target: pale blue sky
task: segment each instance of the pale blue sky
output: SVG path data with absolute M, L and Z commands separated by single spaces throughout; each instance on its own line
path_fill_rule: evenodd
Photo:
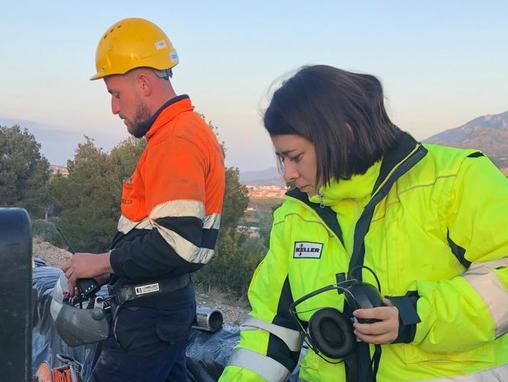
M 268 168 L 275 164 L 270 142 L 261 124 L 261 115 L 271 84 L 282 75 L 306 64 L 330 64 L 344 69 L 376 74 L 384 84 L 389 112 L 396 123 L 420 139 L 446 129 L 456 127 L 480 115 L 501 113 L 508 110 L 508 2 L 504 1 L 274 1 L 143 1 L 54 1 L 2 1 L 0 20 L 2 31 L 0 41 L 0 117 L 29 120 L 65 130 L 91 135 L 108 135 L 112 146 L 127 136 L 123 122 L 110 114 L 109 99 L 102 82 L 87 80 L 95 71 L 94 62 L 96 43 L 108 26 L 125 17 L 144 17 L 153 21 L 166 31 L 179 53 L 180 63 L 175 69 L 174 85 L 178 93 L 189 93 L 198 110 L 217 125 L 228 150 L 227 163 L 248 170 Z

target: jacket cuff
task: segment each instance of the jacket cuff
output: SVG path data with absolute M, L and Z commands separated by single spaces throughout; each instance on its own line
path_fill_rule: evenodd
M 417 312 L 417 301 L 420 297 L 416 291 L 411 291 L 402 296 L 386 296 L 399 311 L 399 327 L 398 336 L 393 343 L 411 343 L 414 339 L 416 332 L 416 324 L 421 322 Z
M 122 257 L 120 251 L 119 252 L 117 248 L 115 248 L 110 251 L 110 264 L 112 269 L 112 273 L 119 277 L 120 277 L 122 260 L 121 262 Z

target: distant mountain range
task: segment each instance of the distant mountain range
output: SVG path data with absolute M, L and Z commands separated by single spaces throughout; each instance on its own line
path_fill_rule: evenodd
M 73 158 L 79 143 L 84 143 L 85 139 L 84 136 L 87 135 L 94 139 L 97 145 L 107 151 L 111 150 L 118 142 L 107 136 L 99 136 L 95 134 L 80 133 L 58 130 L 50 126 L 31 121 L 6 118 L 0 117 L 0 125 L 10 127 L 14 125 L 19 125 L 20 127 L 29 131 L 41 145 L 41 152 L 48 160 L 52 164 L 66 166 L 67 160 Z
M 424 142 L 440 144 L 457 147 L 471 148 L 475 148 L 480 150 L 489 156 L 498 167 L 503 168 L 508 168 L 508 111 L 503 113 L 494 115 L 488 115 L 476 118 L 459 127 L 442 132 L 424 140 Z
M 508 111 L 503 113 L 494 115 L 487 115 L 476 118 L 459 127 L 446 130 L 422 141 L 425 143 L 433 143 L 456 147 L 471 148 L 479 149 L 490 157 L 495 164 L 502 169 L 508 177 Z M 259 171 L 240 172 L 240 181 L 244 184 L 261 185 L 284 184 L 279 170 L 275 167 Z
M 285 181 L 283 179 L 279 169 L 275 167 L 272 167 L 264 170 L 240 172 L 240 181 L 242 184 L 257 185 L 285 185 Z

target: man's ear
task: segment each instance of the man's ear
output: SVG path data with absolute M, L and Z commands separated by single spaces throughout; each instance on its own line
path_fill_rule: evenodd
M 136 80 L 136 85 L 143 96 L 147 96 L 151 94 L 153 85 L 150 77 L 147 72 L 143 71 L 141 71 L 137 73 Z

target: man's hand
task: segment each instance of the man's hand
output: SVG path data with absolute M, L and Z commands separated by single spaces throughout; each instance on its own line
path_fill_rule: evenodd
M 102 254 L 80 253 L 76 253 L 68 260 L 61 265 L 61 268 L 65 274 L 68 280 L 69 289 L 69 293 L 72 297 L 75 293 L 76 285 L 76 280 L 79 279 L 101 277 L 106 273 L 112 272 L 109 258 L 111 253 L 107 252 Z
M 109 281 L 111 277 L 111 272 L 107 272 L 100 275 L 94 277 L 94 278 L 98 284 L 99 285 L 101 286 L 109 282 Z
M 358 309 L 353 312 L 354 317 L 361 319 L 373 319 L 380 320 L 377 322 L 364 324 L 357 322 L 354 323 L 354 332 L 358 339 L 369 344 L 388 344 L 393 342 L 398 337 L 399 325 L 399 310 L 387 299 L 382 300 L 387 306 L 365 309 Z

